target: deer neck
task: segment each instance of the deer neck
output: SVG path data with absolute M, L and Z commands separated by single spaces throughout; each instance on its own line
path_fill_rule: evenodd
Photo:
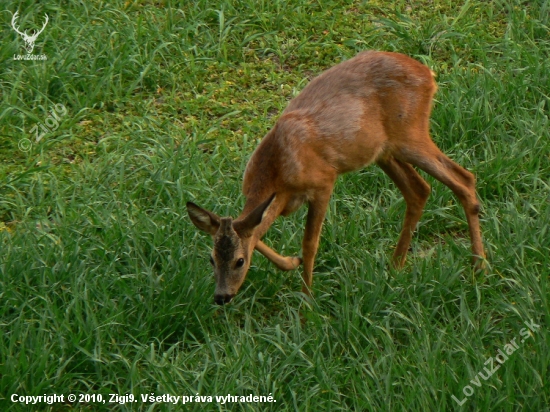
M 275 198 L 267 210 L 262 222 L 256 230 L 254 238 L 260 239 L 283 210 L 288 200 L 288 194 L 284 189 L 284 185 L 279 184 L 281 171 L 280 169 L 281 159 L 284 155 L 285 148 L 281 146 L 280 139 L 277 138 L 277 124 L 263 139 L 252 155 L 247 165 L 244 176 L 243 187 L 243 192 L 246 197 L 245 205 L 241 214 L 237 219 L 243 218 L 265 201 L 274 193 L 277 193 Z
M 281 213 L 286 203 L 285 195 L 277 193 L 275 198 L 269 207 L 266 211 L 261 223 L 256 229 L 253 236 L 254 243 L 262 238 L 269 228 Z M 269 198 L 273 193 L 273 191 L 265 191 L 264 193 L 254 196 L 248 197 L 242 212 L 236 220 L 242 219 L 258 206 Z

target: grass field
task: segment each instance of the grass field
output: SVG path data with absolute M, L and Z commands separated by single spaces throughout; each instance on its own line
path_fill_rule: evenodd
M 550 119 L 550 1 L 460 1 L 246 0 L 37 2 L 25 0 L 3 4 L 0 18 L 0 410 L 244 411 L 550 411 Z M 287 104 L 315 75 L 367 48 L 407 53 L 436 71 L 439 88 L 432 118 L 432 138 L 451 158 L 476 174 L 489 269 L 486 274 L 475 274 L 471 268 L 468 232 L 463 211 L 448 188 L 426 176 L 433 189 L 403 271 L 388 267 L 400 230 L 405 206 L 400 192 L 376 166 L 341 177 L 336 186 L 324 226 L 314 276 L 312 301 L 301 295 L 300 270 L 282 273 L 257 254 L 242 289 L 232 304 L 220 308 L 213 304 L 214 281 L 208 261 L 211 239 L 196 231 L 186 214 L 185 202 L 190 200 L 219 214 L 237 216 L 245 201 L 239 189 L 247 158 Z M 272 226 L 265 241 L 284 255 L 299 255 L 306 208 Z M 41 28 L 45 12 L 50 18 L 32 53 L 47 55 L 46 61 L 15 61 L 13 55 L 24 54 L 23 40 L 11 27 L 12 13 L 18 11 L 20 30 Z M 65 395 L 64 403 L 27 405 L 10 400 L 12 396 Z M 217 402 L 215 396 L 272 395 L 276 403 Z M 187 405 L 142 402 L 141 395 L 193 396 Z M 67 402 L 68 394 L 102 395 L 107 402 Z M 491 377 L 489 359 L 506 352 L 518 344 Z M 109 394 L 133 395 L 138 402 L 109 404 Z M 37 143 L 35 134 L 42 123 L 50 129 Z M 195 403 L 195 395 L 212 396 L 212 402 Z

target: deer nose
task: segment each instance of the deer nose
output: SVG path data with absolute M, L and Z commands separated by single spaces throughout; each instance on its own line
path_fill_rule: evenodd
M 233 298 L 236 295 L 232 294 L 234 295 L 225 294 L 227 295 L 216 294 L 214 297 L 214 300 L 216 304 L 220 305 L 224 305 L 225 303 L 229 303 Z

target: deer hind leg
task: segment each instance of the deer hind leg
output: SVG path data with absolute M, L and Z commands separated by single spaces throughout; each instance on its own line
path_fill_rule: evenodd
M 268 246 L 260 240 L 256 243 L 255 249 L 257 250 L 269 260 L 273 263 L 281 270 L 288 271 L 292 270 L 296 268 L 301 264 L 302 260 L 298 257 L 286 257 L 279 254 Z
M 332 186 L 328 189 L 321 192 L 317 192 L 315 197 L 309 201 L 309 205 L 307 218 L 304 236 L 302 244 L 303 258 L 303 281 L 302 292 L 310 296 L 310 288 L 312 284 L 314 261 L 318 248 L 321 231 L 323 222 L 326 212 L 332 191 Z
M 473 262 L 477 269 L 483 269 L 483 260 L 485 257 L 481 236 L 479 221 L 479 215 L 480 207 L 475 190 L 475 179 L 474 175 L 454 162 L 441 152 L 437 147 L 430 139 L 429 142 L 415 147 L 408 147 L 401 152 L 403 159 L 417 166 L 450 188 L 458 198 L 464 209 L 469 227 L 473 256 Z
M 406 211 L 402 231 L 393 256 L 393 267 L 400 268 L 404 265 L 413 233 L 420 218 L 430 192 L 430 187 L 427 183 L 410 164 L 402 162 L 392 157 L 384 159 L 378 160 L 377 163 L 382 169 L 392 180 L 402 193 L 406 203 Z

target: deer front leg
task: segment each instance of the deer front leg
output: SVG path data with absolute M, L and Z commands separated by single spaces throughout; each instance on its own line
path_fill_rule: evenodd
M 332 185 L 327 191 L 318 194 L 314 199 L 309 202 L 309 206 L 307 219 L 302 247 L 303 251 L 303 281 L 302 292 L 311 296 L 310 288 L 312 284 L 314 261 L 317 252 L 322 226 L 332 191 Z
M 274 264 L 281 270 L 288 271 L 292 270 L 296 268 L 302 263 L 302 259 L 298 257 L 286 257 L 279 254 L 269 247 L 259 239 L 254 249 L 258 251 Z

